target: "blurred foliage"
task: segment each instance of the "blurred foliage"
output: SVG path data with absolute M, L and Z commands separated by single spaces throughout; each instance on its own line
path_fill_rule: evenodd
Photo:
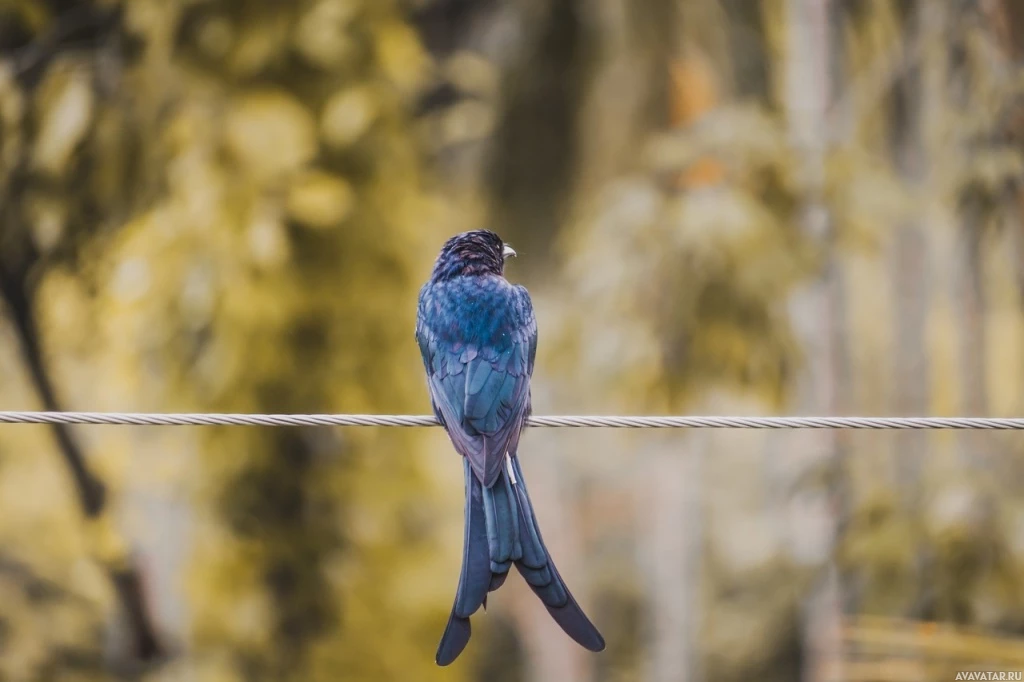
M 137 2 L 111 8 L 114 23 L 95 50 L 45 42 L 100 6 L 62 12 L 27 3 L 7 9 L 27 32 L 4 71 L 5 238 L 40 254 L 33 267 L 49 353 L 89 357 L 120 385 L 107 396 L 123 395 L 136 405 L 186 405 L 198 410 L 285 411 L 409 409 L 419 388 L 417 362 L 402 350 L 408 343 L 423 228 L 429 225 L 437 202 L 422 190 L 417 144 L 411 136 L 406 104 L 423 82 L 427 60 L 414 33 L 392 3 L 307 2 L 273 6 L 258 2 Z M 429 486 L 417 458 L 404 455 L 412 438 L 359 434 L 340 436 L 296 429 L 209 432 L 192 441 L 198 457 L 185 485 L 200 505 L 187 593 L 191 604 L 190 666 L 205 679 L 335 679 L 340 670 L 353 679 L 429 679 L 442 674 L 422 652 L 430 649 L 447 609 L 443 593 L 416 588 L 430 560 Z M 19 632 L 32 621 L 14 620 L 0 657 L 25 656 L 20 637 L 45 647 L 47 640 Z M 43 653 L 11 679 L 38 679 L 52 664 Z M 32 65 L 18 60 L 38 48 L 46 51 Z M 63 252 L 79 258 L 42 265 Z M 101 437 L 94 450 L 111 446 Z
M 903 329 L 897 315 L 920 320 L 921 391 L 931 412 L 1019 413 L 1023 334 L 1021 43 L 1014 3 L 831 0 L 823 34 L 831 63 L 822 130 L 794 130 L 811 83 L 794 82 L 795 0 L 536 2 L 397 0 L 0 0 L 0 263 L 10 324 L 0 329 L 0 374 L 9 408 L 34 404 L 43 372 L 66 408 L 119 410 L 421 412 L 427 408 L 411 334 L 416 291 L 443 236 L 484 223 L 499 230 L 523 256 L 509 269 L 532 288 L 542 331 L 535 399 L 539 411 L 774 411 L 806 408 L 793 397 L 819 352 L 796 334 L 800 292 L 839 272 L 842 404 L 857 412 L 893 413 L 903 390 L 891 360 Z M 553 530 L 560 564 L 587 576 L 576 597 L 593 602 L 610 650 L 588 659 L 537 625 L 515 586 L 502 592 L 459 665 L 439 671 L 431 655 L 446 616 L 458 562 L 459 476 L 443 437 L 362 429 L 78 430 L 68 437 L 109 492 L 104 512 L 83 525 L 67 476 L 40 427 L 0 433 L 0 678 L 13 680 L 137 678 L 166 679 L 659 679 L 651 661 L 680 644 L 660 632 L 660 611 L 691 599 L 694 676 L 720 680 L 795 678 L 808 655 L 803 609 L 828 553 L 838 567 L 844 612 L 933 620 L 1024 633 L 1021 450 L 1006 439 L 934 437 L 916 441 L 922 452 L 900 452 L 902 441 L 853 436 L 842 443 L 843 466 L 824 465 L 775 435 L 726 434 L 701 446 L 690 436 L 530 435 L 541 524 Z M 118 652 L 130 635 L 102 566 L 136 567 L 171 658 L 159 667 L 126 666 Z M 896 243 L 908 227 L 921 231 L 925 279 L 906 309 L 894 284 L 907 269 Z M 655 543 L 648 514 L 663 512 L 687 543 L 681 553 Z M 650 481 L 699 477 L 685 506 L 651 492 Z M 928 463 L 910 483 L 890 475 L 895 460 L 913 455 Z M 26 359 L 25 329 L 38 333 L 37 372 Z M 827 218 L 825 239 L 806 228 L 816 210 Z M 715 455 L 700 468 L 684 469 L 702 447 Z M 806 142 L 816 135 L 821 158 L 815 173 Z M 837 515 L 835 546 L 818 527 Z M 653 572 L 664 555 L 680 563 Z
M 780 404 L 797 356 L 783 307 L 788 291 L 813 265 L 814 254 L 795 227 L 794 208 L 799 190 L 792 176 L 792 164 L 775 121 L 754 107 L 722 111 L 699 126 L 657 137 L 648 147 L 656 180 L 630 176 L 617 181 L 585 219 L 585 235 L 570 243 L 566 282 L 576 300 L 617 318 L 614 326 L 599 315 L 577 319 L 581 326 L 566 333 L 573 339 L 588 341 L 568 351 L 585 365 L 606 368 L 605 386 L 615 386 L 618 395 L 647 397 L 630 409 L 678 409 L 715 385 L 763 396 L 769 403 Z M 656 177 L 682 171 L 711 158 L 723 171 L 706 185 L 702 176 L 684 176 L 683 183 L 701 183 L 688 191 L 659 187 Z

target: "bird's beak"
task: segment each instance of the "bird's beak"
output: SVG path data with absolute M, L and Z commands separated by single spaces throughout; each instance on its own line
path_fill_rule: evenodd
M 510 257 L 514 257 L 517 255 L 515 250 L 505 243 L 503 246 L 503 258 L 506 259 Z

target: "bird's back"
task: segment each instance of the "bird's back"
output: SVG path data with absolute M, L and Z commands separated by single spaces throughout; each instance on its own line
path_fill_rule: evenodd
M 500 276 L 466 276 L 438 282 L 427 282 L 420 291 L 417 326 L 417 336 L 424 332 L 432 334 L 438 339 L 450 344 L 467 343 L 499 348 L 507 346 L 516 332 L 535 324 L 529 295 L 524 287 L 513 285 Z
M 523 287 L 515 286 L 498 276 L 472 276 L 427 283 L 420 292 L 416 336 L 421 350 L 435 413 L 448 431 L 458 451 L 469 459 L 485 485 L 494 479 L 510 441 L 517 438 L 530 408 L 529 382 L 536 350 L 536 324 L 529 296 Z

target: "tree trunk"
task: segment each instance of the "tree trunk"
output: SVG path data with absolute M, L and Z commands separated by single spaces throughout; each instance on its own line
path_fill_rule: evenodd
M 982 225 L 974 211 L 968 210 L 957 234 L 958 240 L 954 256 L 957 260 L 955 274 L 951 279 L 954 297 L 958 310 L 959 345 L 958 349 L 961 392 L 960 413 L 968 416 L 987 416 L 989 411 L 986 375 L 987 369 L 987 340 L 985 330 L 985 307 L 980 246 Z M 959 434 L 959 452 L 962 464 L 968 467 L 983 467 L 986 463 L 985 448 L 987 440 L 984 433 L 965 432 Z
M 895 345 L 892 368 L 895 414 L 902 416 L 921 416 L 927 414 L 929 390 L 927 355 L 922 351 L 925 347 L 925 332 L 928 304 L 930 299 L 928 283 L 928 243 L 920 225 L 912 222 L 896 227 L 892 258 L 892 279 L 894 291 L 894 315 Z M 928 438 L 926 432 L 900 431 L 895 434 L 895 476 L 900 495 L 912 509 L 918 497 L 922 454 L 927 447 Z
M 894 238 L 892 261 L 895 304 L 894 308 L 893 401 L 896 414 L 904 416 L 926 415 L 929 407 L 930 385 L 925 333 L 931 298 L 931 242 L 927 233 L 930 210 L 926 206 L 922 217 L 897 226 Z M 933 61 L 927 58 L 936 41 L 934 3 L 914 4 L 903 32 L 908 42 L 919 42 L 922 46 L 921 65 L 904 64 L 903 77 L 896 87 L 897 112 L 893 131 L 896 167 L 911 189 L 925 185 L 928 164 L 928 131 L 931 118 L 937 114 L 929 109 L 938 106 L 934 74 L 925 73 L 926 64 Z M 926 432 L 900 431 L 895 436 L 895 477 L 900 496 L 909 512 L 917 508 L 921 493 L 921 465 L 931 439 Z
M 32 385 L 45 409 L 49 411 L 63 411 L 51 379 L 46 369 L 39 332 L 31 301 L 24 285 L 4 270 L 0 268 L 0 289 L 21 348 L 21 353 Z M 103 557 L 110 563 L 105 566 L 122 610 L 131 642 L 131 663 L 150 662 L 162 655 L 162 649 L 148 609 L 140 573 L 127 557 Z M 59 450 L 70 472 L 83 514 L 91 522 L 100 524 L 102 515 L 109 513 L 105 488 L 101 481 L 90 471 L 83 452 L 68 425 L 55 424 L 50 426 Z
M 688 434 L 673 447 L 670 443 L 659 443 L 655 451 L 645 454 L 650 457 L 647 507 L 648 521 L 643 525 L 650 533 L 645 545 L 653 555 L 646 562 L 650 567 L 650 587 L 648 591 L 653 615 L 653 629 L 649 662 L 645 677 L 653 682 L 690 682 L 701 679 L 699 638 L 700 628 L 700 580 L 704 522 L 702 487 L 707 433 L 698 430 Z
M 524 474 L 527 478 L 531 498 L 545 542 L 559 571 L 587 614 L 593 616 L 594 609 L 581 581 L 586 571 L 576 569 L 580 566 L 580 532 L 574 520 L 571 496 L 564 493 L 565 476 L 558 471 L 563 452 L 537 432 L 531 436 L 528 431 L 523 443 L 529 447 L 523 462 Z M 580 647 L 560 630 L 543 607 L 524 586 L 520 585 L 522 598 L 514 611 L 526 653 L 526 667 L 529 672 L 528 679 L 578 682 L 593 679 L 593 656 Z
M 805 353 L 807 364 L 797 384 L 797 404 L 802 413 L 834 414 L 840 406 L 841 383 L 849 370 L 842 337 L 845 310 L 841 268 L 836 256 L 830 216 L 824 201 L 824 163 L 827 142 L 826 115 L 831 97 L 832 23 L 830 0 L 788 0 L 786 5 L 787 51 L 786 95 L 791 138 L 802 159 L 801 176 L 805 197 L 801 212 L 802 230 L 818 247 L 821 265 L 818 276 L 794 296 L 794 327 Z M 804 668 L 803 679 L 809 682 L 841 679 L 841 591 L 831 550 L 822 575 L 808 597 L 803 610 Z M 834 431 L 823 431 L 809 438 L 802 434 L 797 443 L 814 449 L 813 455 L 833 483 L 825 493 L 831 500 L 830 507 L 837 510 L 841 492 L 836 486 L 841 479 L 842 443 Z M 830 545 L 834 545 L 838 519 L 833 517 Z

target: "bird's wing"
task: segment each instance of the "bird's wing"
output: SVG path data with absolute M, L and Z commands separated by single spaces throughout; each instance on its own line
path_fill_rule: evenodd
M 476 475 L 486 487 L 492 485 L 501 469 L 510 442 L 520 431 L 530 408 L 530 380 L 536 349 L 537 331 L 532 309 L 527 295 L 521 316 L 486 343 L 473 343 L 469 341 L 450 342 L 443 339 L 427 321 L 421 319 L 417 328 L 417 337 L 427 374 L 429 390 L 435 412 L 447 431 L 457 451 L 468 459 Z M 517 298 L 526 292 L 514 291 Z

